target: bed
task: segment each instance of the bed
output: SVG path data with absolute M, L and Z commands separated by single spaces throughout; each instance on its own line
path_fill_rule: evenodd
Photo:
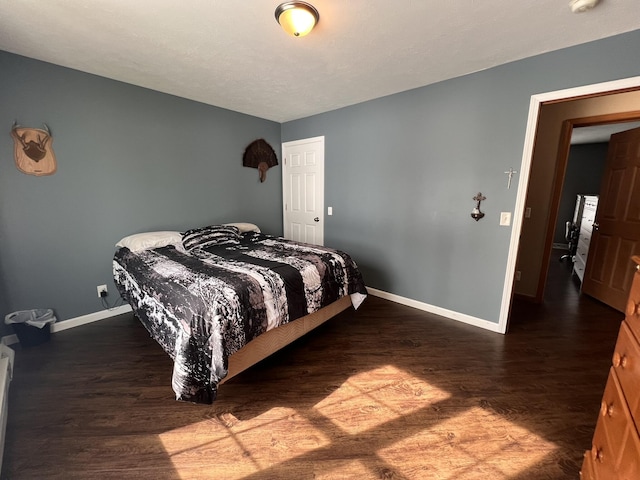
M 339 250 L 292 241 L 264 234 L 253 224 L 228 224 L 208 226 L 181 232 L 155 232 L 133 235 L 118 242 L 113 261 L 114 280 L 122 297 L 130 304 L 136 316 L 174 362 L 172 386 L 178 400 L 209 404 L 215 400 L 219 385 L 353 305 L 357 309 L 367 295 L 362 277 L 355 263 L 348 254 Z

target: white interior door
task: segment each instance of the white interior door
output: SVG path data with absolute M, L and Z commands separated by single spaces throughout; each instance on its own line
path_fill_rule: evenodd
M 324 136 L 282 143 L 283 173 L 283 198 L 284 238 L 319 245 L 324 245 Z

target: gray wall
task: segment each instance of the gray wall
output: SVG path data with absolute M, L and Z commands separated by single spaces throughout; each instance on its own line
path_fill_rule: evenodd
M 566 243 L 565 236 L 566 222 L 573 219 L 577 194 L 598 194 L 599 192 L 607 156 L 608 142 L 602 143 L 571 145 L 558 213 L 558 219 L 554 236 L 554 243 Z
M 500 211 L 514 211 L 517 181 L 507 190 L 505 169 L 520 169 L 530 98 L 533 94 L 640 75 L 640 30 L 627 34 L 534 57 L 455 79 L 284 124 L 282 137 L 285 142 L 324 134 L 326 145 L 326 203 L 334 208 L 334 215 L 326 218 L 325 233 L 326 243 L 346 250 L 353 254 L 361 267 L 368 285 L 399 295 L 494 322 L 498 321 L 506 268 L 511 227 L 499 227 Z M 476 223 L 469 215 L 474 203 L 471 199 L 479 190 L 488 198 L 481 206 L 487 217 Z
M 269 172 L 267 183 L 259 184 L 256 171 L 241 167 L 241 155 L 247 143 L 262 136 L 275 147 L 279 142 L 326 135 L 326 205 L 334 207 L 334 216 L 326 217 L 325 244 L 347 250 L 361 266 L 368 286 L 490 321 L 498 322 L 511 228 L 498 226 L 500 212 L 514 210 L 518 179 L 508 190 L 504 170 L 520 168 L 530 97 L 534 94 L 640 74 L 640 31 L 538 56 L 470 75 L 282 125 L 0 52 L 0 122 L 6 133 L 0 136 L 0 306 L 7 310 L 50 306 L 64 319 L 102 310 L 94 286 L 107 282 L 112 293 L 111 260 L 116 240 L 129 233 L 157 229 L 179 229 L 222 221 L 253 221 L 270 233 L 281 233 L 281 168 Z M 59 170 L 53 177 L 33 177 L 18 172 L 13 163 L 13 144 L 8 131 L 16 118 L 22 125 L 38 127 L 44 121 L 52 128 Z M 481 207 L 488 215 L 478 223 L 469 217 L 478 190 L 488 197 Z
M 266 183 L 259 183 L 257 170 L 242 167 L 242 155 L 246 146 L 257 138 L 263 137 L 280 152 L 280 124 L 5 53 L 0 53 L 0 240 L 0 290 L 2 317 L 10 311 L 32 308 L 53 308 L 61 320 L 103 310 L 96 292 L 96 285 L 108 284 L 112 303 L 117 297 L 111 274 L 111 263 L 115 244 L 122 236 L 143 231 L 166 229 L 178 230 L 224 221 L 247 221 L 259 224 L 266 232 L 280 234 L 282 230 L 281 167 L 270 169 Z M 20 173 L 14 165 L 12 140 L 9 133 L 14 120 L 25 126 L 40 127 L 44 121 L 53 132 L 53 146 L 58 162 L 58 172 L 52 176 L 36 177 Z

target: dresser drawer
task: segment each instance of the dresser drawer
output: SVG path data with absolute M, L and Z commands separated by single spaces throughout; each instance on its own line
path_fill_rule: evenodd
M 623 479 L 640 479 L 640 439 L 637 431 L 633 430 L 630 434 L 625 443 L 620 462 L 618 472 L 618 478 Z
M 582 283 L 584 275 L 585 269 L 586 267 L 585 262 L 581 257 L 576 255 L 574 265 L 574 272 L 577 275 Z
M 593 230 L 593 224 L 595 220 L 595 211 L 589 211 L 587 216 L 583 216 L 580 226 L 581 230 L 581 236 L 583 232 L 590 235 Z
M 576 258 L 580 258 L 585 264 L 588 257 L 589 249 L 589 239 L 584 240 L 581 236 L 577 246 L 576 253 Z
M 583 464 L 580 473 L 580 480 L 598 480 L 595 473 L 591 451 L 586 451 L 584 457 Z
M 640 479 L 640 441 L 629 411 L 627 407 L 626 396 L 617 377 L 615 370 L 611 368 L 603 396 L 601 407 L 592 443 L 592 449 L 590 453 L 591 465 L 595 478 L 604 479 Z
M 601 408 L 599 413 L 598 424 L 602 426 L 606 437 L 606 442 L 614 451 L 618 453 L 622 452 L 622 442 L 626 429 L 629 428 L 630 418 L 625 399 L 613 368 L 611 368 L 609 374 L 601 402 Z
M 628 434 L 630 419 L 626 404 L 613 368 L 611 367 L 603 396 L 592 444 L 591 457 L 593 469 L 598 478 L 616 478 L 614 474 L 618 468 L 624 447 L 624 443 Z
M 588 219 L 592 221 L 594 220 L 597 209 L 598 203 L 598 197 L 589 195 L 590 196 L 585 196 L 585 200 L 583 210 L 583 219 Z
M 629 409 L 635 423 L 636 427 L 640 426 L 640 346 L 631 331 L 625 319 L 622 323 L 612 359 L 614 369 L 623 391 Z
M 580 230 L 578 238 L 579 238 L 579 241 L 589 244 L 590 241 L 592 236 L 592 223 L 588 223 L 586 224 L 582 224 Z
M 581 237 L 578 243 L 578 247 L 576 250 L 575 261 L 580 262 L 581 266 L 581 271 L 584 272 L 584 269 L 587 264 L 587 257 L 589 254 L 589 244 L 584 242 Z
M 636 272 L 634 276 L 629 296 L 625 313 L 626 313 L 626 320 L 630 328 L 639 342 L 640 340 L 640 272 Z

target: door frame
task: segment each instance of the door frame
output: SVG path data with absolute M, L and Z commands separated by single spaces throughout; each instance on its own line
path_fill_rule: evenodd
M 513 296 L 515 272 L 527 194 L 541 106 L 545 103 L 566 101 L 589 97 L 601 96 L 631 91 L 640 90 L 640 76 L 539 94 L 531 97 L 517 192 L 514 210 L 514 219 L 509 248 L 498 327 L 499 332 L 506 333 Z M 557 176 L 551 194 L 552 199 L 551 212 L 546 230 L 543 260 L 538 286 L 538 294 L 543 291 L 553 240 L 553 231 L 556 220 L 562 186 Z M 564 174 L 571 133 L 574 124 L 565 122 L 556 160 L 556 174 L 560 168 Z M 610 120 L 602 123 L 611 123 L 618 120 L 616 114 L 612 114 Z M 564 163 L 557 160 L 564 154 Z M 621 112 L 620 119 L 625 114 Z

